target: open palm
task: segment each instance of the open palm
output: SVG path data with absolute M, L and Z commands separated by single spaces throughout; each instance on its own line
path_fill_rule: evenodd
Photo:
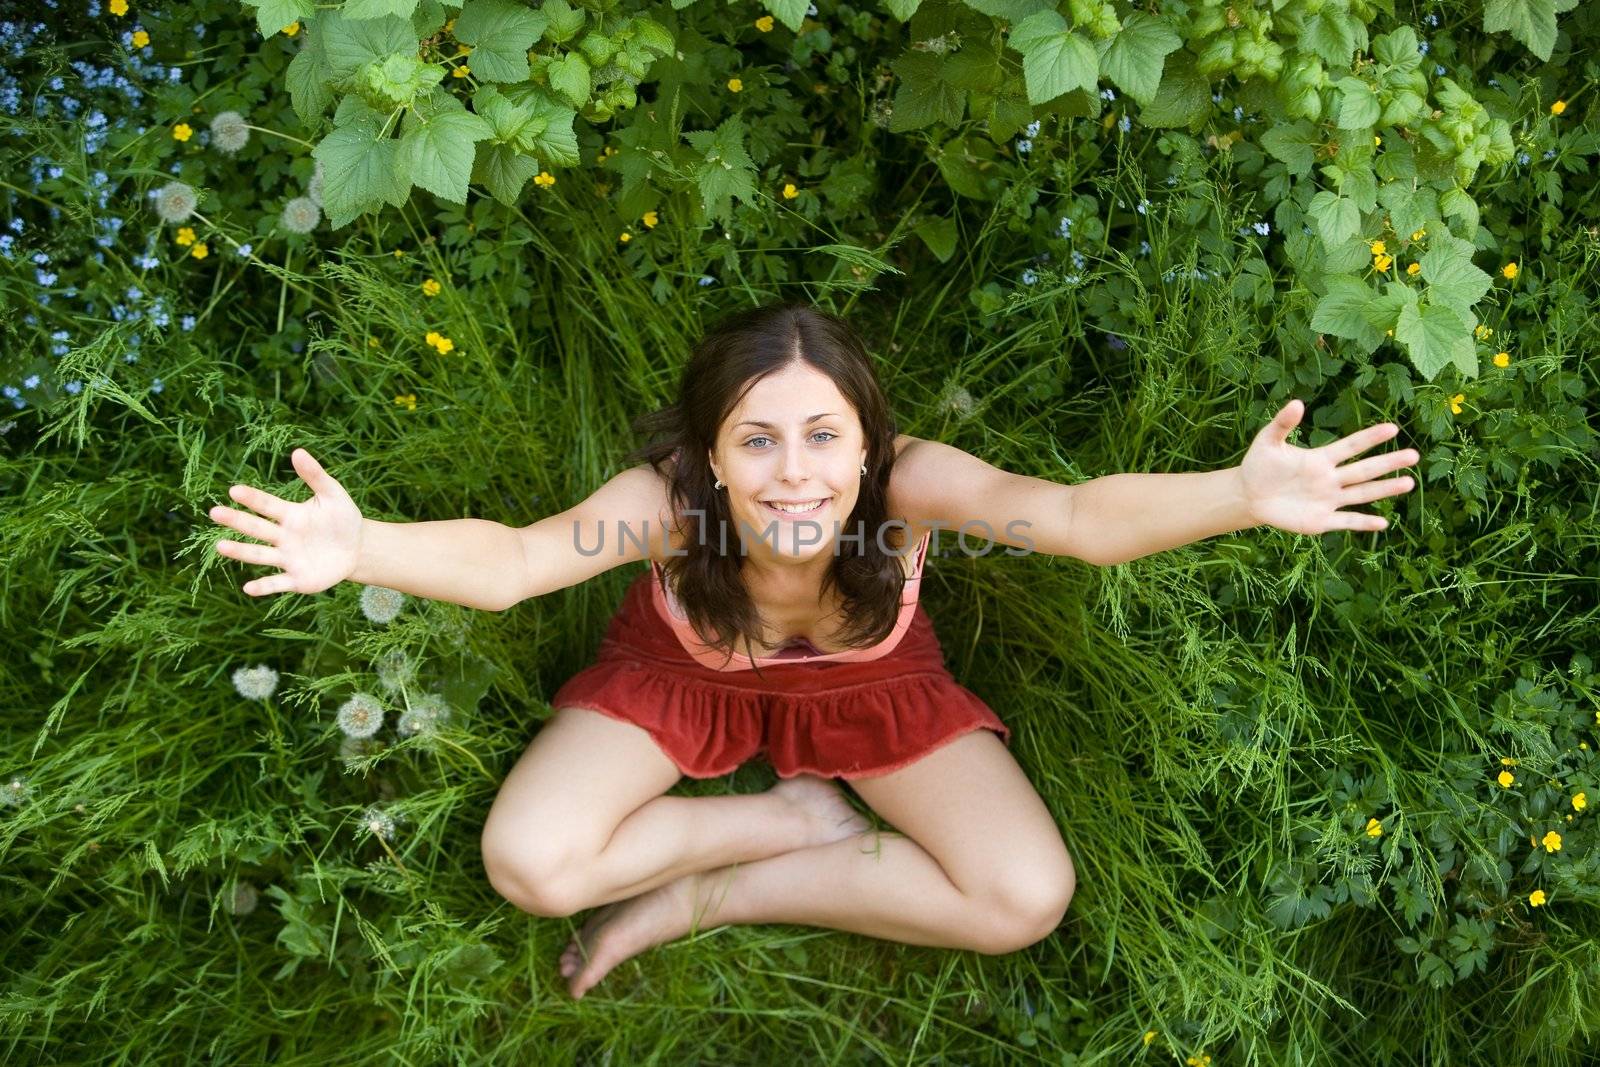
M 1420 453 L 1408 449 L 1372 456 L 1354 463 L 1345 462 L 1398 434 L 1399 427 L 1391 423 L 1378 424 L 1316 448 L 1303 448 L 1290 444 L 1287 439 L 1304 414 L 1304 403 L 1293 399 L 1256 436 L 1240 465 L 1240 478 L 1247 505 L 1256 521 L 1293 532 L 1312 535 L 1342 529 L 1369 531 L 1385 530 L 1389 522 L 1380 516 L 1338 509 L 1408 492 L 1415 485 L 1411 477 L 1377 480 L 1380 476 L 1418 462 Z
M 324 590 L 349 577 L 355 569 L 362 536 L 362 513 L 341 485 L 304 449 L 297 449 L 290 456 L 295 470 L 315 495 L 307 501 L 291 502 L 251 486 L 235 485 L 229 490 L 232 498 L 258 514 L 219 505 L 209 509 L 212 520 L 266 544 L 221 540 L 215 546 L 219 554 L 246 562 L 280 568 L 281 572 L 246 582 L 241 588 L 249 595 L 258 596 L 287 591 L 309 594 Z

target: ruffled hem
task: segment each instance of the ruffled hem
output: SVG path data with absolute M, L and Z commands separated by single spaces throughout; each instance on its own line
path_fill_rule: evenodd
M 886 774 L 904 768 L 972 730 L 988 728 L 1009 746 L 1010 730 L 982 700 L 945 672 L 917 671 L 874 682 L 808 694 L 766 693 L 701 683 L 635 661 L 600 662 L 573 676 L 551 699 L 552 707 L 582 707 L 644 728 L 684 775 L 694 778 L 720 777 L 763 754 L 782 779 L 805 773 L 848 779 Z

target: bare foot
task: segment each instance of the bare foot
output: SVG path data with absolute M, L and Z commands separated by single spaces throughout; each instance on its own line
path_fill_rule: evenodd
M 604 905 L 595 910 L 561 956 L 560 973 L 569 980 L 569 991 L 574 999 L 580 999 L 617 965 L 651 947 L 687 934 L 690 929 L 696 875 L 690 874 L 634 897 Z
M 784 800 L 802 816 L 803 835 L 796 848 L 814 847 L 853 836 L 871 829 L 871 821 L 855 810 L 841 788 L 831 780 L 810 774 L 801 774 L 792 778 L 779 780 L 767 793 Z

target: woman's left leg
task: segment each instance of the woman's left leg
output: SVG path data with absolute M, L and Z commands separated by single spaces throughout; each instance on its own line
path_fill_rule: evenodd
M 1075 888 L 1075 871 L 1054 820 L 1001 740 L 989 730 L 977 730 L 961 736 L 906 768 L 881 776 L 850 780 L 860 796 L 900 834 L 868 832 L 831 843 L 692 875 L 597 911 L 562 959 L 562 971 L 574 996 L 581 996 L 618 963 L 648 947 L 706 927 L 738 923 L 791 923 L 833 928 L 906 943 L 999 954 L 1023 948 L 1047 936 L 1060 924 Z

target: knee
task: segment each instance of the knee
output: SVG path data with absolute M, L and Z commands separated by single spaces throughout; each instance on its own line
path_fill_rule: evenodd
M 561 918 L 572 916 L 587 906 L 580 898 L 574 873 L 581 865 L 573 857 L 556 848 L 527 841 L 512 841 L 486 831 L 481 842 L 482 860 L 488 880 L 495 891 L 521 910 L 540 917 Z
M 987 926 L 987 936 L 978 949 L 985 954 L 1001 955 L 1025 949 L 1051 936 L 1063 922 L 1076 887 L 1075 869 L 1063 848 L 1059 855 L 1047 859 L 1036 857 L 1003 869 L 982 895 L 983 906 L 991 919 Z

